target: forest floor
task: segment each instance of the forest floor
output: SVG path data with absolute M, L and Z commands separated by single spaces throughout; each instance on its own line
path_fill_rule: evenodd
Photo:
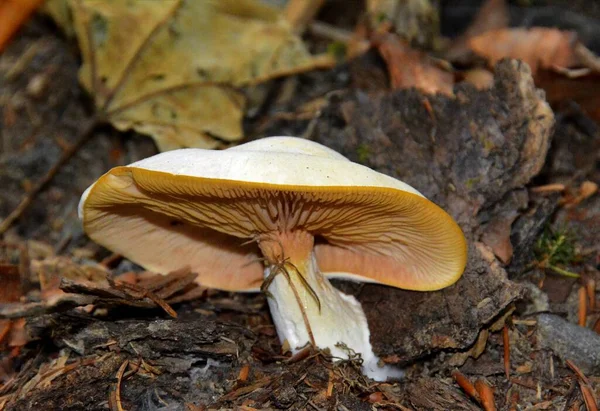
M 246 116 L 244 127 L 249 139 L 273 135 L 297 135 L 317 141 L 362 164 L 407 182 L 450 213 L 461 226 L 469 243 L 467 269 L 459 282 L 445 290 L 423 293 L 337 281 L 335 286 L 357 297 L 366 312 L 374 351 L 387 363 L 404 367 L 407 376 L 402 381 L 377 383 L 360 375 L 360 358 L 331 363 L 326 353 L 307 351 L 293 357 L 281 351 L 264 295 L 210 291 L 193 283 L 193 273 L 181 270 L 162 278 L 91 242 L 84 234 L 76 210 L 82 191 L 113 166 L 128 164 L 158 152 L 151 139 L 134 132 L 120 132 L 109 126 L 97 128 L 33 201 L 0 241 L 0 410 L 203 410 L 207 409 L 464 410 L 493 409 L 536 410 L 595 410 L 589 401 L 600 397 L 600 311 L 596 305 L 600 258 L 600 216 L 599 173 L 600 130 L 592 114 L 568 99 L 550 106 L 534 81 L 530 67 L 513 59 L 496 63 L 492 85 L 482 90 L 466 83 L 455 84 L 452 96 L 409 89 L 389 90 L 388 67 L 375 49 L 330 70 L 313 71 L 272 81 L 260 87 L 261 105 Z M 6 217 L 76 142 L 78 130 L 92 117 L 93 104 L 78 82 L 79 55 L 75 46 L 45 17 L 35 15 L 0 55 L 0 215 Z M 569 14 L 582 12 L 577 3 L 557 2 L 552 7 L 570 7 Z M 352 28 L 356 21 L 340 16 L 338 24 Z M 586 18 L 600 18 L 600 11 L 592 10 Z M 321 18 L 336 23 L 323 9 Z

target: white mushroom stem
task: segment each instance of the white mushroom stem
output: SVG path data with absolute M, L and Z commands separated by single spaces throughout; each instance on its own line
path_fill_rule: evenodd
M 261 237 L 260 247 L 269 264 L 265 271 L 265 280 L 268 287 L 268 300 L 271 313 L 280 340 L 283 344 L 286 340 L 294 353 L 308 344 L 312 344 L 323 349 L 328 348 L 333 356 L 342 359 L 348 358 L 348 349 L 360 354 L 363 360 L 363 372 L 368 376 L 379 381 L 384 381 L 389 378 L 398 378 L 403 375 L 400 370 L 390 366 L 379 367 L 379 360 L 373 351 L 370 342 L 370 333 L 365 315 L 359 302 L 352 296 L 347 295 L 335 289 L 319 270 L 313 251 L 314 238 L 308 232 L 295 231 L 291 233 L 275 234 Z

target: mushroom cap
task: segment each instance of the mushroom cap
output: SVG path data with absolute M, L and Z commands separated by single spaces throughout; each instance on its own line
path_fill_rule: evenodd
M 379 283 L 411 290 L 435 290 L 454 284 L 464 271 L 467 255 L 465 238 L 460 228 L 448 214 L 409 185 L 350 161 L 338 153 L 315 142 L 293 137 L 269 137 L 220 151 L 197 149 L 183 149 L 162 153 L 127 166 L 113 168 L 85 191 L 78 206 L 85 232 L 93 240 L 152 271 L 167 272 L 188 264 L 198 275 L 198 281 L 206 286 L 233 291 L 252 291 L 258 289 L 263 280 L 263 266 L 259 249 L 251 240 L 264 233 L 305 230 L 317 237 L 315 253 L 320 270 L 327 276 Z

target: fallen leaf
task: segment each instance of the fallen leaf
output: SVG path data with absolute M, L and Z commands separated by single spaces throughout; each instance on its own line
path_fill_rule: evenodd
M 517 212 L 512 212 L 505 215 L 501 215 L 492 220 L 486 225 L 481 239 L 483 243 L 490 247 L 496 256 L 502 263 L 507 264 L 510 262 L 513 254 L 513 249 L 510 237 L 512 224 L 518 216 Z
M 412 49 L 409 44 L 401 39 L 397 35 L 390 33 L 376 33 L 371 40 L 376 47 L 388 66 L 392 89 L 402 89 L 414 87 L 430 94 L 441 93 L 448 95 L 453 95 L 452 89 L 454 80 L 453 74 L 435 66 L 426 54 Z
M 468 40 L 469 47 L 476 53 L 486 58 L 490 66 L 494 65 L 500 60 L 508 57 L 521 60 L 529 65 L 534 76 L 540 68 L 571 67 L 580 63 L 575 51 L 575 47 L 578 43 L 576 33 L 568 31 L 561 31 L 557 29 L 536 27 L 531 29 L 521 28 L 500 29 L 486 32 L 480 35 L 473 37 Z
M 509 11 L 505 0 L 487 0 L 479 9 L 473 20 L 465 32 L 452 41 L 444 55 L 446 59 L 453 61 L 461 60 L 469 55 L 471 51 L 469 47 L 469 40 L 488 31 L 501 29 L 507 27 L 509 22 Z
M 72 11 L 73 25 L 81 50 L 83 62 L 79 75 L 81 83 L 93 96 L 99 115 L 121 130 L 133 129 L 153 137 L 161 151 L 183 147 L 215 148 L 241 139 L 243 135 L 241 123 L 247 101 L 240 88 L 301 70 L 307 70 L 333 61 L 311 56 L 302 42 L 278 11 L 255 0 L 149 1 L 69 0 L 52 0 L 67 2 Z

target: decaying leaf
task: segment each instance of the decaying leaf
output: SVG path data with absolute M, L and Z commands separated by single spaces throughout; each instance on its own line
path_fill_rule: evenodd
M 574 32 L 562 31 L 557 29 L 536 27 L 531 29 L 519 28 L 502 29 L 489 31 L 469 39 L 468 44 L 474 52 L 488 59 L 491 66 L 503 58 L 508 57 L 521 60 L 529 65 L 534 75 L 540 68 L 550 69 L 557 67 L 562 68 L 571 67 L 578 64 L 579 60 L 575 52 L 575 47 L 577 43 L 577 37 Z
M 448 95 L 453 95 L 452 87 L 454 82 L 453 74 L 434 65 L 427 55 L 419 51 L 412 49 L 408 43 L 401 39 L 397 35 L 390 33 L 376 33 L 372 39 L 373 44 L 377 47 L 381 55 L 386 62 L 388 68 L 392 89 L 401 89 L 414 87 L 427 93 L 434 94 L 438 92 Z
M 240 88 L 292 72 L 302 67 L 313 68 L 322 61 L 310 55 L 299 37 L 293 33 L 288 23 L 278 11 L 255 0 L 142 1 L 66 0 L 71 8 L 74 28 L 83 58 L 79 81 L 93 96 L 96 107 L 101 115 L 120 130 L 132 129 L 152 136 L 161 151 L 183 147 L 214 148 L 240 139 L 243 135 L 241 126 L 246 100 Z
M 481 6 L 470 25 L 465 32 L 451 42 L 444 54 L 445 58 L 451 61 L 459 61 L 467 57 L 471 51 L 468 44 L 470 39 L 492 30 L 496 30 L 504 28 L 508 26 L 510 16 L 506 0 L 486 0 Z

